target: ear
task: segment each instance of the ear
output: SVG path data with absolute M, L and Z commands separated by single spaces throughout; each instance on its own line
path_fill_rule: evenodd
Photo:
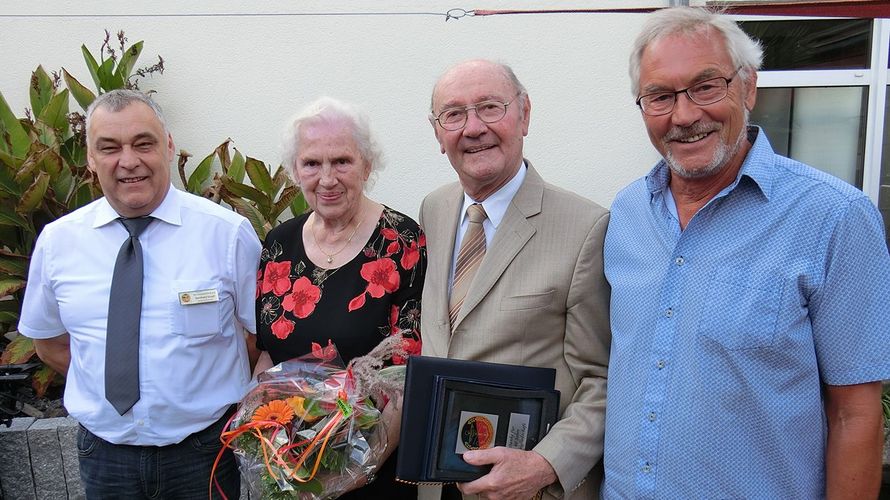
M 752 111 L 756 103 L 757 81 L 757 72 L 752 69 L 750 70 L 750 75 L 745 81 L 745 106 L 748 111 Z
M 97 171 L 95 165 L 95 161 L 92 153 L 93 149 L 92 147 L 88 145 L 87 150 L 87 154 L 88 170 L 92 172 L 92 173 L 96 173 Z
M 175 157 L 175 145 L 171 134 L 168 131 L 167 138 L 167 147 L 168 163 L 171 163 Z
M 440 146 L 440 153 L 445 155 L 445 150 L 443 141 L 440 135 L 442 131 L 441 127 L 438 127 L 437 124 L 436 119 L 430 116 L 429 120 L 434 131 L 434 136 L 435 134 L 436 139 Z
M 531 106 L 529 96 L 525 94 L 522 96 L 523 102 L 523 116 L 521 117 L 523 130 L 523 136 L 527 136 L 529 127 Z

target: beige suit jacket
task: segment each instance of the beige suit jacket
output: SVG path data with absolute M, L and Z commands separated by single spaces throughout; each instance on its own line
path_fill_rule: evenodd
M 609 310 L 610 290 L 603 273 L 603 243 L 608 221 L 608 211 L 593 202 L 544 182 L 527 160 L 528 172 L 500 224 L 466 296 L 452 336 L 448 315 L 449 277 L 463 194 L 460 183 L 448 184 L 425 197 L 420 216 L 427 238 L 429 260 L 423 295 L 422 329 L 423 355 L 556 368 L 556 387 L 560 392 L 561 419 L 534 449 L 551 463 L 560 481 L 547 489 L 547 496 L 581 499 L 597 498 L 601 477 L 601 461 L 603 444 L 607 368 L 610 345 Z M 439 489 L 421 488 L 420 498 L 438 498 Z

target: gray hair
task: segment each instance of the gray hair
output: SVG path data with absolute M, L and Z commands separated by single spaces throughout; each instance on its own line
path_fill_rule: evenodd
M 282 162 L 294 183 L 299 185 L 299 180 L 296 174 L 296 165 L 300 150 L 300 133 L 301 127 L 307 124 L 325 122 L 329 123 L 339 120 L 346 120 L 352 128 L 353 137 L 360 154 L 371 165 L 371 175 L 365 185 L 366 189 L 371 187 L 378 172 L 383 169 L 383 153 L 370 128 L 369 120 L 366 114 L 351 104 L 328 97 L 321 97 L 310 103 L 299 112 L 288 120 L 282 136 Z
M 440 75 L 435 84 L 430 99 L 430 109 L 431 119 L 435 120 L 434 100 L 437 88 L 439 83 L 443 77 L 457 67 L 470 62 L 485 62 L 493 65 L 499 68 L 510 83 L 517 95 L 528 95 L 526 88 L 519 80 L 512 68 L 508 65 L 504 63 L 481 59 L 477 60 L 463 61 L 450 67 Z M 524 112 L 524 99 L 519 99 L 518 104 L 520 112 Z
M 644 25 L 634 43 L 629 62 L 629 73 L 633 96 L 638 96 L 640 89 L 640 69 L 643 53 L 650 43 L 675 34 L 691 35 L 704 33 L 708 27 L 723 37 L 729 55 L 735 68 L 741 68 L 739 74 L 742 80 L 747 80 L 751 73 L 761 69 L 763 50 L 760 42 L 751 38 L 728 16 L 700 7 L 676 7 L 663 9 L 652 13 Z
M 90 145 L 90 126 L 93 114 L 98 108 L 105 108 L 112 112 L 118 112 L 132 104 L 138 102 L 145 104 L 152 110 L 159 121 L 164 131 L 166 137 L 170 134 L 162 111 L 158 105 L 148 95 L 136 90 L 124 89 L 117 89 L 98 96 L 89 106 L 86 112 L 86 118 L 85 125 L 87 137 L 87 144 Z

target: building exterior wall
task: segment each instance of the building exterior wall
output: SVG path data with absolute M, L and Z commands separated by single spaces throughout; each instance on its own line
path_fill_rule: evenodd
M 187 4 L 168 0 L 133 4 L 102 0 L 87 2 L 38 0 L 5 3 L 0 20 L 0 90 L 19 117 L 28 105 L 28 78 L 39 63 L 48 71 L 64 68 L 90 87 L 91 81 L 79 49 L 82 43 L 96 54 L 105 31 L 124 30 L 130 42 L 146 41 L 139 65 L 156 63 L 158 53 L 165 59 L 165 74 L 139 80 L 141 89 L 156 91 L 155 98 L 165 110 L 177 147 L 193 154 L 192 167 L 229 136 L 241 152 L 277 166 L 282 123 L 305 103 L 324 94 L 359 104 L 367 111 L 384 150 L 386 167 L 370 192 L 371 197 L 405 213 L 416 215 L 424 194 L 457 177 L 440 151 L 427 118 L 431 89 L 439 74 L 453 63 L 470 58 L 491 58 L 511 64 L 530 92 L 532 116 L 525 152 L 546 179 L 607 206 L 619 189 L 648 170 L 656 159 L 629 89 L 627 61 L 631 43 L 646 16 L 639 14 L 565 14 L 481 16 L 447 20 L 442 14 L 451 9 L 619 8 L 668 6 L 668 1 L 599 0 L 583 2 L 517 0 L 512 2 L 479 0 L 468 3 L 413 0 L 387 2 L 310 0 L 264 3 L 198 0 Z M 403 15 L 302 15 L 301 14 L 393 12 Z M 407 15 L 418 11 L 441 15 Z

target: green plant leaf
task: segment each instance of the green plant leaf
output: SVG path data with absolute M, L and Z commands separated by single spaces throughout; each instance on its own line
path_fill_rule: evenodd
M 290 208 L 293 216 L 297 216 L 304 213 L 308 211 L 310 207 L 306 201 L 301 191 L 294 197 L 290 204 Z M 295 188 L 299 190 L 298 186 Z
M 4 275 L 0 275 L 0 297 L 7 296 L 24 288 L 26 283 L 25 279 Z
M 32 386 L 37 397 L 43 397 L 49 388 L 55 381 L 58 374 L 47 365 L 43 365 L 32 374 Z
M 40 171 L 32 184 L 24 192 L 16 209 L 19 214 L 27 215 L 36 209 L 43 201 L 43 199 L 49 185 L 50 177 L 46 172 Z
M 55 175 L 51 175 L 51 183 L 50 187 L 55 196 L 56 201 L 65 206 L 68 205 L 69 196 L 71 195 L 74 184 L 74 177 L 69 168 L 64 168 L 64 164 L 62 169 Z
M 247 218 L 253 227 L 261 241 L 264 240 L 270 228 L 265 221 L 262 215 L 257 208 L 248 202 L 241 198 L 224 194 L 223 199 L 227 203 L 238 213 Z
M 30 146 L 30 138 L 19 120 L 16 118 L 1 92 L 0 93 L 0 149 L 18 158 L 23 158 L 27 153 Z
M 270 222 L 276 223 L 280 215 L 284 210 L 288 209 L 295 197 L 301 194 L 300 190 L 293 185 L 285 187 L 278 199 L 273 205 L 269 215 Z
M 274 174 L 272 178 L 274 193 L 278 193 L 282 187 L 287 184 L 289 180 L 287 172 L 283 166 L 279 165 Z
M 68 170 L 63 167 L 65 167 L 63 158 L 54 150 L 49 149 L 43 159 L 42 167 L 43 171 L 47 172 L 54 180 L 63 170 Z
M 7 251 L 0 250 L 0 271 L 8 275 L 17 277 L 26 278 L 30 259 L 27 255 L 22 255 Z
M 21 227 L 27 230 L 32 230 L 28 220 L 24 218 L 10 208 L 4 206 L 0 206 L 0 225 Z M 0 294 L 1 297 L 4 294 Z
M 69 210 L 75 210 L 89 203 L 98 198 L 98 196 L 94 196 L 92 189 L 91 183 L 87 181 L 79 183 L 69 201 L 68 206 Z
M 247 156 L 245 164 L 245 169 L 250 180 L 253 186 L 265 193 L 271 198 L 276 194 L 274 188 L 268 167 L 262 162 Z
M 210 177 L 214 157 L 214 153 L 212 153 L 204 158 L 188 178 L 188 182 L 186 187 L 189 192 L 200 196 L 206 182 Z
M 63 68 L 63 77 L 71 94 L 84 111 L 88 108 L 91 103 L 95 100 L 96 96 L 92 91 L 81 83 Z
M 9 324 L 16 325 L 19 319 L 19 315 L 18 312 L 12 311 L 0 311 L 0 324 Z
M 253 187 L 240 183 L 235 182 L 225 176 L 220 178 L 226 193 L 252 201 L 260 211 L 261 213 L 266 214 L 270 212 L 272 205 L 271 199 L 265 194 Z M 223 199 L 227 199 L 224 193 Z
M 64 89 L 53 97 L 44 109 L 42 113 L 38 115 L 38 121 L 58 131 L 58 136 L 63 138 L 67 136 L 69 132 L 69 126 L 67 118 L 69 105 L 69 91 Z
M 234 148 L 234 156 L 226 174 L 236 182 L 243 183 L 245 175 L 245 160 L 242 154 L 238 150 L 237 148 Z
M 228 169 L 231 164 L 228 147 L 232 140 L 229 138 L 218 146 L 217 147 L 214 152 L 219 159 L 221 167 L 223 173 L 227 173 Z
M 0 153 L 0 192 L 4 192 L 16 198 L 22 193 L 22 187 L 15 181 L 14 174 L 17 169 L 14 163 L 18 163 L 20 167 L 23 162 L 13 159 L 4 153 Z M 10 164 L 6 162 L 10 160 Z
M 103 61 L 103 63 L 99 66 L 98 73 L 101 85 L 101 90 L 108 91 L 118 89 L 123 87 L 123 80 L 116 75 L 114 69 L 115 61 L 110 58 Z
M 124 50 L 116 71 L 116 77 L 120 79 L 121 82 L 125 82 L 129 78 L 136 63 L 141 53 L 143 46 L 143 41 L 139 41 Z
M 39 65 L 32 74 L 29 89 L 30 102 L 33 116 L 40 116 L 46 106 L 52 98 L 55 91 L 52 80 L 43 67 Z
M 22 364 L 28 362 L 36 353 L 31 339 L 23 335 L 19 334 L 8 344 L 0 357 L 0 364 Z
M 87 67 L 97 89 L 101 94 L 102 88 L 99 72 L 99 65 L 96 60 L 90 52 L 86 45 L 82 45 L 81 50 Z

